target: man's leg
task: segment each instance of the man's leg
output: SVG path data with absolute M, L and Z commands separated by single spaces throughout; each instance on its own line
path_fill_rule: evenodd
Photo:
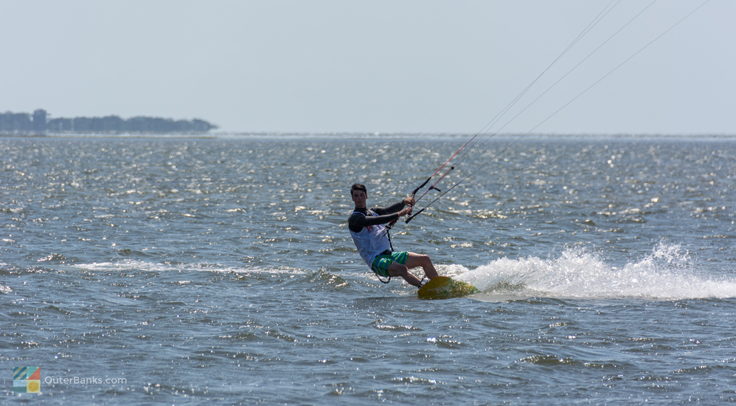
M 412 273 L 408 272 L 407 266 L 400 264 L 394 261 L 388 268 L 389 275 L 394 276 L 400 276 L 406 280 L 410 284 L 416 287 L 421 287 L 421 281 L 417 278 Z
M 406 263 L 406 268 L 411 269 L 417 267 L 422 267 L 427 278 L 431 279 L 439 275 L 438 274 L 432 263 L 430 258 L 426 255 L 409 252 L 408 257 Z

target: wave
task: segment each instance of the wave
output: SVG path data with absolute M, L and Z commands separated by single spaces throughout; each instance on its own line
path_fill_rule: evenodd
M 607 264 L 597 256 L 582 249 L 567 249 L 557 259 L 544 259 L 533 257 L 518 259 L 501 258 L 472 270 L 457 265 L 442 268 L 443 273 L 476 286 L 484 293 L 492 295 L 531 296 L 563 298 L 614 298 L 675 299 L 736 298 L 736 279 L 704 275 L 693 267 L 688 254 L 676 245 L 659 244 L 646 258 L 617 267 Z
M 111 262 L 100 262 L 70 265 L 66 269 L 78 270 L 93 273 L 97 272 L 104 273 L 152 273 L 164 275 L 192 275 L 196 273 L 215 273 L 236 274 L 235 278 L 242 279 L 246 278 L 256 280 L 266 281 L 271 284 L 276 283 L 285 283 L 292 284 L 298 281 L 307 285 L 300 285 L 302 289 L 308 285 L 314 287 L 330 290 L 341 289 L 349 285 L 348 281 L 340 276 L 324 270 L 308 270 L 285 266 L 273 267 L 246 267 L 228 266 L 210 263 L 176 263 L 168 262 L 160 263 L 126 259 L 121 261 Z M 177 280 L 176 285 L 186 285 L 193 284 L 192 280 Z
M 214 272 L 248 274 L 303 274 L 306 272 L 299 269 L 286 267 L 272 268 L 247 268 L 224 266 L 216 264 L 198 263 L 177 263 L 167 262 L 161 263 L 127 259 L 122 261 L 112 262 L 98 262 L 92 263 L 71 265 L 70 268 L 88 271 L 106 272 L 127 271 L 152 272 L 186 272 L 191 271 Z

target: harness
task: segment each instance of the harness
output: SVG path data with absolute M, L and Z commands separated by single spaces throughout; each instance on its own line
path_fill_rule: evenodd
M 373 263 L 368 258 L 372 257 L 374 261 L 377 256 L 389 256 L 395 251 L 393 245 L 390 234 L 390 230 L 396 221 L 391 222 L 391 223 L 380 225 L 380 229 L 372 231 L 370 226 L 365 226 L 369 231 L 368 236 L 361 236 L 364 230 L 359 233 L 351 230 L 356 245 L 363 258 L 371 268 Z M 374 272 L 381 283 L 388 284 L 392 278 L 389 274 L 386 279 L 376 272 Z M 383 251 L 377 254 L 372 254 L 371 251 L 375 252 L 374 248 L 382 249 Z M 378 214 L 370 210 L 365 214 L 369 216 Z M 373 241 L 378 241 L 383 240 L 375 246 Z M 363 213 L 357 210 L 353 213 Z
M 385 227 L 386 231 L 386 235 L 389 242 L 389 245 L 392 253 L 394 250 L 390 235 L 391 224 L 387 224 Z M 384 281 L 378 273 L 375 273 L 376 277 L 378 278 L 380 282 L 386 284 L 390 283 L 391 277 L 389 273 L 388 279 Z

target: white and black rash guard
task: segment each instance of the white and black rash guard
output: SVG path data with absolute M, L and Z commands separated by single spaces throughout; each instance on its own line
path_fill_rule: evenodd
M 360 209 L 356 207 L 349 218 L 348 223 L 352 238 L 360 255 L 368 265 L 370 267 L 375 257 L 386 251 L 391 251 L 386 229 L 387 228 L 383 225 L 399 219 L 398 211 L 404 208 L 405 204 L 403 201 L 385 208 Z

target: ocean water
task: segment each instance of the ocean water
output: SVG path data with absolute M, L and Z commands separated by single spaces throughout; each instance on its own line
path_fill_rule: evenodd
M 275 136 L 202 138 L 0 138 L 0 395 L 2 404 L 376 404 L 711 404 L 736 403 L 736 211 L 736 139 L 712 137 L 497 137 L 483 141 L 462 158 L 448 180 L 468 176 L 466 181 L 409 224 L 398 223 L 391 234 L 395 248 L 430 254 L 440 273 L 473 283 L 483 292 L 470 297 L 435 301 L 418 301 L 414 289 L 398 279 L 382 285 L 359 260 L 345 224 L 352 207 L 348 188 L 356 181 L 368 185 L 369 205 L 390 205 L 419 184 L 466 139 L 461 136 Z M 41 367 L 41 394 L 13 392 L 13 367 Z

